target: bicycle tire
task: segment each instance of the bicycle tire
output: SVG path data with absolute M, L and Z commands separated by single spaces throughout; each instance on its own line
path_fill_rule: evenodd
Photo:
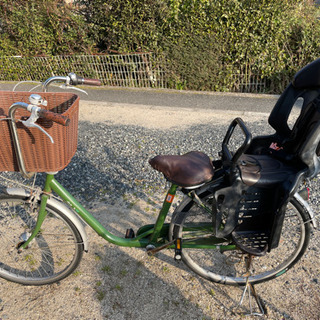
M 57 208 L 47 205 L 46 209 L 48 213 L 36 238 L 32 240 L 30 244 L 26 249 L 18 250 L 24 238 L 28 236 L 35 225 L 39 203 L 36 206 L 35 210 L 30 210 L 30 205 L 28 198 L 16 195 L 12 195 L 0 194 L 0 276 L 4 279 L 25 285 L 45 285 L 57 282 L 63 279 L 73 272 L 79 264 L 82 257 L 84 248 L 82 238 L 79 232 L 73 223 L 61 212 Z
M 172 239 L 182 238 L 182 260 L 189 268 L 202 277 L 214 282 L 227 285 L 245 285 L 247 280 L 245 262 L 249 255 L 244 253 L 238 249 L 221 253 L 219 249 L 198 249 L 184 248 L 183 244 L 190 240 L 196 239 L 197 235 L 193 235 L 192 224 L 199 222 L 212 222 L 212 217 L 208 212 L 201 208 L 190 198 L 186 197 L 175 210 L 169 230 L 169 238 Z M 264 256 L 260 257 L 255 256 L 253 260 L 253 267 L 248 281 L 252 284 L 256 284 L 270 280 L 283 274 L 295 265 L 303 255 L 309 243 L 311 229 L 308 215 L 297 200 L 292 199 L 287 208 L 280 242 L 278 248 L 273 249 Z M 206 202 L 209 208 L 212 204 L 211 200 L 214 194 L 206 189 L 198 195 L 201 200 Z M 178 224 L 175 222 L 177 215 L 186 215 Z M 203 236 L 213 236 L 212 231 L 205 230 Z M 232 240 L 226 240 L 219 245 L 228 245 L 232 244 Z

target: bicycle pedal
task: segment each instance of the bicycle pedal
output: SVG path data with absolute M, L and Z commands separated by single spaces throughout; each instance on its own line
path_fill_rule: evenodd
M 126 230 L 125 238 L 134 238 L 135 237 L 135 233 L 133 229 L 131 228 Z

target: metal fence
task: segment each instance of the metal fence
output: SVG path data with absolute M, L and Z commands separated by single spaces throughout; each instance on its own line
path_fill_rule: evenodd
M 62 56 L 40 57 L 0 57 L 0 81 L 17 81 L 28 80 L 43 81 L 49 77 L 56 75 L 63 75 L 70 72 L 74 72 L 81 76 L 91 78 L 97 78 L 101 80 L 104 85 L 113 86 L 129 87 L 152 88 L 178 88 L 170 75 L 166 73 L 163 63 L 159 63 L 156 56 L 151 53 L 136 53 L 138 54 L 108 55 L 78 55 Z M 260 75 L 253 73 L 248 65 L 245 64 L 240 70 L 235 70 L 232 66 L 232 72 L 221 78 L 228 79 L 228 83 L 224 90 L 236 92 L 252 92 L 259 93 L 268 91 L 270 84 L 267 80 Z M 225 70 L 230 69 L 230 66 L 225 68 Z
M 74 72 L 83 77 L 96 78 L 100 79 L 104 85 L 132 87 L 147 87 L 166 88 L 166 82 L 164 79 L 164 73 L 155 61 L 154 55 L 150 53 L 142 53 L 140 54 L 114 55 L 81 55 L 63 56 L 41 57 L 0 57 L 1 68 L 0 76 L 0 80 L 5 81 L 32 80 L 41 81 L 51 76 L 65 74 L 69 72 Z
M 230 90 L 233 92 L 252 93 L 263 93 L 267 92 L 270 88 L 270 81 L 267 79 L 258 74 L 254 74 L 249 72 L 243 72 L 241 73 L 235 73 L 232 75 L 233 81 L 230 82 L 233 83 L 233 84 Z

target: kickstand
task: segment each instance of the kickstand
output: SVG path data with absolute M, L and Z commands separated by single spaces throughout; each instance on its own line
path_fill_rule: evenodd
M 265 308 L 258 295 L 253 285 L 249 282 L 249 278 L 251 274 L 249 270 L 252 262 L 252 255 L 249 255 L 249 258 L 246 265 L 247 271 L 246 275 L 247 277 L 246 282 L 238 307 L 243 307 L 243 303 L 246 295 L 246 293 L 248 293 L 249 307 L 250 313 L 246 313 L 245 315 L 254 316 L 262 316 L 266 314 L 266 312 Z M 253 310 L 252 297 L 254 297 L 254 301 L 255 301 L 258 308 L 258 312 L 254 312 Z
M 248 279 L 247 282 L 243 291 L 238 307 L 242 307 L 242 305 L 246 295 L 246 292 L 248 292 L 248 295 L 250 312 L 245 314 L 247 317 L 247 315 L 252 316 L 262 316 L 266 314 L 265 310 L 255 289 L 253 285 L 248 282 Z M 255 302 L 258 307 L 259 312 L 254 312 L 253 309 L 252 301 L 252 297 L 254 297 Z

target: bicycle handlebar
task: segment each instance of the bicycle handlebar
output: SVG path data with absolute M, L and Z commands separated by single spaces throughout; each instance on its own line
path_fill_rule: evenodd
M 44 109 L 40 109 L 38 112 L 39 117 L 44 119 L 53 121 L 64 126 L 68 126 L 70 122 L 70 119 L 67 117 L 60 114 L 55 113 Z
M 36 112 L 39 118 L 44 118 L 42 119 L 50 120 L 64 126 L 68 126 L 70 122 L 69 118 L 60 114 L 49 111 L 45 109 L 42 109 L 39 107 L 22 102 L 17 102 L 12 105 L 9 109 L 9 118 L 14 119 L 15 110 L 19 108 L 21 108 L 30 111 L 28 112 L 33 112 L 31 108 L 36 107 Z
M 46 102 L 39 94 L 32 94 L 29 98 L 30 104 L 23 102 L 17 102 L 11 105 L 9 109 L 9 118 L 13 121 L 9 121 L 10 131 L 11 131 L 14 148 L 16 154 L 19 170 L 25 177 L 30 178 L 34 173 L 27 172 L 21 149 L 17 129 L 15 117 L 15 111 L 19 108 L 27 110 L 31 113 L 30 117 L 26 120 L 19 120 L 27 127 L 37 128 L 49 137 L 52 143 L 54 143 L 53 138 L 38 124 L 36 122 L 39 117 L 49 120 L 64 126 L 68 126 L 70 122 L 70 119 L 62 115 L 40 108 L 40 105 L 47 105 L 43 102 Z M 55 76 L 48 79 L 42 83 L 42 91 L 46 92 L 48 86 L 53 82 L 64 82 L 65 86 L 73 85 L 74 86 L 83 84 L 88 85 L 101 86 L 101 81 L 97 79 L 82 78 L 73 73 L 69 73 L 68 76 Z
M 43 82 L 42 87 L 43 92 L 46 92 L 48 86 L 53 82 L 64 82 L 67 86 L 70 85 L 76 86 L 79 85 L 100 86 L 101 86 L 101 82 L 99 79 L 95 79 L 85 78 L 79 76 L 74 73 L 69 73 L 68 76 L 55 76 L 51 77 L 45 81 Z
M 82 85 L 80 84 L 86 85 L 99 86 L 101 85 L 101 81 L 99 79 L 95 79 L 85 78 L 79 76 L 74 73 L 69 73 L 68 76 L 70 79 L 70 84 L 73 85 Z

